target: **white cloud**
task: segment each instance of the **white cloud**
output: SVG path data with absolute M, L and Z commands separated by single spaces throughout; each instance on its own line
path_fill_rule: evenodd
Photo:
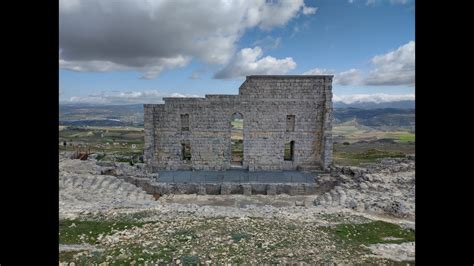
M 355 69 L 352 69 L 338 73 L 334 70 L 316 68 L 310 70 L 303 73 L 303 75 L 334 75 L 333 83 L 339 85 L 351 85 L 360 84 L 362 81 L 362 74 L 359 70 Z
M 415 94 L 392 94 L 377 93 L 373 94 L 363 94 L 343 95 L 339 96 L 335 95 L 333 97 L 333 102 L 341 102 L 349 104 L 360 102 L 369 102 L 378 103 L 398 101 L 415 100 Z
M 203 96 L 199 96 L 194 94 L 185 94 L 177 93 L 173 93 L 169 96 L 164 96 L 167 97 L 176 97 L 183 98 L 187 97 L 187 98 L 191 97 L 192 98 L 201 97 Z
M 214 78 L 219 79 L 226 79 L 239 77 L 243 77 L 249 75 L 270 75 L 285 74 L 296 67 L 296 64 L 292 58 L 288 57 L 283 59 L 279 59 L 269 56 L 262 58 L 263 53 L 261 48 L 257 46 L 253 48 L 245 48 L 240 51 L 230 63 L 214 75 Z
M 415 41 L 410 41 L 410 42 L 400 47 L 396 50 L 383 55 L 375 56 L 372 60 L 372 62 L 375 67 L 368 75 L 365 80 L 365 85 L 405 85 L 414 86 L 415 82 Z
M 205 0 L 201 1 L 183 0 L 178 1 L 168 0 L 150 0 L 146 1 L 126 0 L 103 1 L 99 0 L 80 1 L 76 0 L 59 0 L 59 23 L 60 67 L 75 71 L 107 71 L 136 70 L 144 73 L 143 78 L 154 78 L 163 70 L 186 66 L 194 57 L 211 64 L 226 64 L 236 51 L 235 45 L 246 30 L 257 27 L 265 30 L 284 25 L 300 13 L 308 15 L 317 11 L 312 7 L 306 7 L 303 0 L 289 0 L 271 1 L 263 0 L 249 1 Z
M 282 38 L 280 37 L 275 38 L 269 35 L 262 39 L 260 39 L 254 42 L 253 45 L 254 46 L 258 46 L 265 50 L 270 50 L 278 48 L 281 44 Z
M 140 79 L 151 79 L 155 78 L 158 74 L 167 69 L 171 69 L 184 66 L 188 64 L 190 60 L 190 57 L 184 58 L 186 57 L 178 56 L 174 58 L 150 58 L 146 64 L 146 65 L 138 67 L 133 67 L 119 64 L 109 61 L 91 60 L 93 61 L 68 61 L 61 59 L 59 60 L 59 64 L 61 68 L 73 71 L 81 72 L 86 71 L 102 72 L 115 71 L 137 71 L 144 72 Z
M 349 70 L 337 73 L 333 70 L 323 69 L 317 68 L 302 73 L 306 75 L 330 74 L 334 75 L 334 84 L 342 85 L 363 86 L 415 86 L 415 41 L 411 41 L 406 44 L 401 46 L 397 49 L 381 55 L 374 56 L 371 60 L 373 67 L 368 73 L 353 68 Z
M 312 69 L 303 73 L 303 75 L 334 75 L 335 71 L 333 70 L 326 69 L 314 68 L 316 69 Z
M 347 85 L 360 85 L 363 81 L 363 76 L 362 72 L 354 68 L 349 70 L 341 72 L 335 75 L 334 79 L 334 83 L 340 85 L 344 86 Z
M 140 91 L 116 92 L 109 93 L 103 92 L 86 96 L 74 96 L 69 98 L 62 101 L 64 103 L 83 103 L 106 104 L 130 104 L 163 103 L 163 97 L 202 97 L 197 95 L 191 94 L 174 93 L 170 94 L 166 93 L 162 93 L 156 90 L 150 90 L 148 91 Z
M 304 6 L 303 9 L 303 11 L 302 11 L 304 15 L 306 15 L 315 14 L 318 9 L 319 8 L 314 7 L 310 7 Z

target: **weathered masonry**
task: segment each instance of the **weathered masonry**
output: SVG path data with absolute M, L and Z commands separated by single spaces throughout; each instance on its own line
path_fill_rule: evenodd
M 332 162 L 332 75 L 283 75 L 273 76 L 260 75 L 258 76 L 247 76 L 245 82 L 240 86 L 238 95 L 207 95 L 203 98 L 164 98 L 164 104 L 145 104 L 145 138 L 144 157 L 146 162 L 154 171 L 163 170 L 213 170 L 220 171 L 230 169 L 232 165 L 231 120 L 238 116 L 243 122 L 243 153 L 240 167 L 252 171 L 305 170 L 325 170 Z

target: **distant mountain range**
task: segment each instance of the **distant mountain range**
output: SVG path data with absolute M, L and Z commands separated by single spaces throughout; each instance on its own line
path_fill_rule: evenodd
M 346 108 L 335 108 L 333 114 L 335 125 L 350 122 L 369 127 L 384 129 L 391 129 L 402 128 L 412 130 L 415 128 L 415 114 L 414 109 L 387 108 L 373 109 Z
M 338 102 L 334 102 L 333 105 L 334 108 L 349 108 L 370 109 L 392 108 L 401 109 L 414 109 L 415 107 L 415 101 L 410 100 L 406 100 L 404 101 L 382 102 L 381 103 L 371 102 L 356 102 L 348 104 L 349 103 Z

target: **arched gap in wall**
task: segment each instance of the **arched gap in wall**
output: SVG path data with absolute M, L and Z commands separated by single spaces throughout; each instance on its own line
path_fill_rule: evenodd
M 237 112 L 232 115 L 231 120 L 231 167 L 242 167 L 243 165 L 244 152 L 243 141 L 243 115 Z

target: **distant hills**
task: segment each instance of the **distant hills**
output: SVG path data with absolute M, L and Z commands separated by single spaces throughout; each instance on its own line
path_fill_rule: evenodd
M 347 103 L 339 102 L 334 102 L 333 105 L 334 108 L 349 108 L 370 109 L 392 108 L 401 109 L 414 109 L 415 107 L 415 101 L 409 100 L 404 100 L 404 101 L 382 102 L 378 103 L 374 102 L 356 102 L 348 104 Z
M 369 127 L 381 129 L 401 129 L 399 128 L 414 130 L 415 126 L 415 114 L 414 109 L 385 108 L 378 109 L 341 108 L 334 109 L 333 115 L 335 125 L 350 122 Z
M 105 105 L 83 104 L 59 104 L 59 125 L 90 126 L 143 126 L 143 116 L 144 112 L 143 108 L 143 104 L 121 105 Z

